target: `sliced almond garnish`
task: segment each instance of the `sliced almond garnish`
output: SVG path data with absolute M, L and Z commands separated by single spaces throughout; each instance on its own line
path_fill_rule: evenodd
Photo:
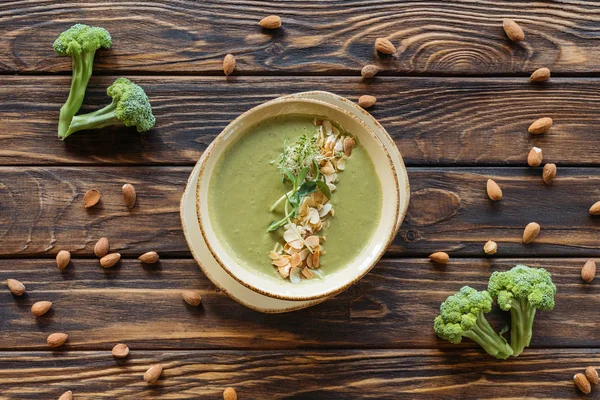
M 331 183 L 327 183 L 328 186 L 331 192 L 333 192 L 337 189 L 336 185 L 335 185 Z
M 345 159 L 343 158 L 337 159 L 336 166 L 339 171 L 343 171 L 345 168 Z
M 319 217 L 325 217 L 332 209 L 332 204 L 330 203 L 326 203 L 319 211 Z
M 319 251 L 315 251 L 312 256 L 312 261 L 314 268 L 319 268 L 320 257 L 320 253 Z
M 294 253 L 296 254 L 293 254 L 290 260 L 290 263 L 292 267 L 296 267 L 300 265 L 303 262 L 299 253 Z
M 283 256 L 278 259 L 272 261 L 272 264 L 278 267 L 280 267 L 285 266 L 285 265 L 290 263 L 291 256 Z
M 327 161 L 324 166 L 321 167 L 320 170 L 323 174 L 327 176 L 327 175 L 334 174 L 335 172 L 335 170 L 331 162 L 329 161 Z
M 324 127 L 327 134 L 328 135 L 332 135 L 333 133 L 333 128 L 332 123 L 328 120 L 324 120 L 322 123 L 323 127 Z
M 308 209 L 311 211 L 309 213 L 310 217 L 309 222 L 312 224 L 317 224 L 320 219 L 319 212 L 318 210 L 314 208 L 313 208 Z
M 308 268 L 314 268 L 313 257 L 313 255 L 308 255 L 308 257 L 306 259 L 306 263 Z
M 303 249 L 301 248 L 305 246 L 304 245 L 301 239 L 300 239 L 289 242 L 289 244 L 292 249 L 299 249 L 297 250 Z
M 295 267 L 291 267 L 290 271 L 289 272 L 290 281 L 293 283 L 299 283 L 301 280 L 301 272 L 300 268 Z
M 340 137 L 336 142 L 334 147 L 334 151 L 336 152 L 340 152 L 344 149 L 343 144 L 343 138 Z
M 308 255 L 310 254 L 310 251 L 306 248 L 305 248 L 298 253 L 302 261 L 306 260 Z
M 330 174 L 326 174 L 325 173 L 326 183 L 334 183 L 338 180 L 338 176 L 337 173 L 334 172 Z
M 291 266 L 289 263 L 283 266 L 279 267 L 278 266 L 278 271 L 280 274 L 284 279 L 288 277 L 290 273 Z
M 319 204 L 323 204 L 327 203 L 328 199 L 327 198 L 322 192 L 319 191 L 312 194 L 314 201 Z
M 273 260 L 276 260 L 280 258 L 281 256 L 274 251 L 272 251 L 269 253 L 269 257 Z
M 291 229 L 289 229 L 285 231 L 283 236 L 285 241 L 288 243 L 299 239 L 299 235 L 298 234 L 295 230 Z
M 306 244 L 312 248 L 314 248 L 319 245 L 319 239 L 318 237 L 313 235 L 314 236 L 310 236 L 305 239 Z
M 350 137 L 346 137 L 343 142 L 343 146 L 344 152 L 347 157 L 350 157 L 352 153 L 352 151 L 355 145 L 355 143 L 354 139 Z
M 309 268 L 305 268 L 302 270 L 302 274 L 305 278 L 310 279 L 311 279 L 315 276 L 314 275 L 310 270 Z

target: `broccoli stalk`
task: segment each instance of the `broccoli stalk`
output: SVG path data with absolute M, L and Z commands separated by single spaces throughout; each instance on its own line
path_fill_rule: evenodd
M 72 57 L 72 78 L 70 92 L 67 100 L 60 110 L 59 124 L 58 129 L 58 136 L 63 139 L 73 116 L 78 112 L 84 98 L 87 85 L 92 74 L 94 57 L 96 52 L 99 48 L 109 48 L 111 45 L 111 36 L 105 29 L 81 24 L 76 24 L 67 30 L 61 33 L 54 43 L 53 47 L 55 52 L 60 56 L 66 56 L 68 55 Z
M 511 346 L 516 357 L 531 343 L 533 322 L 537 309 L 544 310 L 552 310 L 554 306 L 554 296 L 556 292 L 556 287 L 553 283 L 549 272 L 542 268 L 532 268 L 522 265 L 518 265 L 507 272 L 494 272 L 489 281 L 488 290 L 492 296 L 497 297 L 497 302 L 501 309 L 511 312 Z
M 499 359 L 505 359 L 513 354 L 513 350 L 504 338 L 495 332 L 485 317 L 485 313 L 491 311 L 492 305 L 492 298 L 487 291 L 478 291 L 468 286 L 464 286 L 459 292 L 448 297 L 440 306 L 440 313 L 434 320 L 434 330 L 438 336 L 455 344 L 461 343 L 463 337 L 469 338 L 477 343 L 489 354 Z
M 87 114 L 78 115 L 73 117 L 68 128 L 63 137 L 63 139 L 78 131 L 92 129 L 98 129 L 115 125 L 136 126 L 138 132 L 143 132 L 152 128 L 156 122 L 147 96 L 141 87 L 125 78 L 118 78 L 107 90 L 107 94 L 113 98 L 112 102 L 108 105 L 101 109 Z

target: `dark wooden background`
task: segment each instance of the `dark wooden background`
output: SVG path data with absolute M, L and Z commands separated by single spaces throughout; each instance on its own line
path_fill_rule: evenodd
M 600 219 L 588 216 L 588 207 L 600 198 L 600 4 L 595 1 L 401 1 L 397 0 L 279 1 L 232 0 L 88 1 L 21 0 L 0 2 L 0 283 L 11 277 L 25 282 L 29 294 L 19 299 L 0 289 L 0 398 L 55 398 L 68 389 L 79 398 L 219 398 L 225 386 L 236 387 L 240 399 L 456 398 L 579 398 L 571 377 L 589 365 L 600 366 L 599 284 L 583 285 L 578 274 L 587 257 L 600 257 Z M 380 99 L 371 112 L 392 134 L 409 168 L 412 197 L 408 215 L 386 258 L 363 280 L 334 299 L 309 309 L 284 315 L 265 315 L 246 309 L 215 289 L 192 260 L 179 223 L 179 200 L 192 167 L 212 139 L 235 115 L 276 96 L 319 88 L 354 99 L 367 93 Z M 492 271 L 507 269 L 517 263 L 546 267 L 553 273 L 558 289 L 556 311 L 538 313 L 532 345 L 520 357 L 501 362 L 488 357 L 469 341 L 457 347 L 435 338 L 431 324 L 441 301 L 466 283 L 482 290 Z M 113 35 L 113 49 L 98 52 L 84 111 L 108 102 L 103 90 L 119 75 L 141 83 L 152 100 L 158 127 L 142 136 L 123 128 L 78 134 L 64 143 L 56 138 L 58 110 L 66 98 L 70 80 L 70 59 L 55 56 L 51 45 L 60 32 L 77 22 L 103 26 Z M 534 145 L 544 149 L 545 161 L 558 164 L 558 177 L 550 187 L 541 183 L 541 170 L 526 167 L 526 153 Z M 119 267 L 103 271 L 92 254 L 93 244 L 104 235 L 125 258 Z M 503 17 L 515 18 L 527 32 L 522 44 L 510 43 L 501 29 Z M 396 56 L 378 59 L 372 50 L 375 37 L 388 37 L 399 47 Z M 556 123 L 548 134 L 531 138 L 526 127 L 540 116 L 551 116 Z M 129 181 L 138 191 L 138 206 L 130 213 L 122 205 L 120 186 Z M 158 385 L 148 386 L 142 380 L 143 372 L 156 361 L 168 367 Z M 485 195 L 485 181 L 491 176 L 505 189 L 502 203 L 492 204 Z M 48 351 L 45 336 L 58 330 L 70 333 L 69 343 L 58 351 Z M 205 306 L 191 309 L 179 298 L 182 289 L 201 289 Z M 276 32 L 263 31 L 256 23 L 269 13 L 282 16 L 284 27 Z M 534 220 L 543 230 L 535 244 L 520 244 L 523 227 Z M 103 194 L 101 205 L 86 211 L 81 204 L 84 192 L 97 187 Z M 530 85 L 528 75 L 542 65 L 553 70 L 550 83 Z M 28 309 L 37 300 L 54 301 L 53 312 L 35 320 Z M 221 72 L 222 59 L 228 52 L 236 55 L 239 69 L 227 80 Z M 72 251 L 73 263 L 63 272 L 58 272 L 53 258 L 62 248 Z M 142 267 L 135 257 L 152 249 L 163 257 L 158 266 Z M 124 361 L 114 361 L 109 352 L 116 342 L 128 343 L 132 354 Z M 386 70 L 369 82 L 360 80 L 360 68 L 374 62 Z M 453 255 L 446 267 L 433 266 L 425 256 L 441 249 Z M 491 238 L 500 244 L 495 257 L 483 257 L 482 245 Z M 500 327 L 505 316 L 497 314 L 490 318 Z

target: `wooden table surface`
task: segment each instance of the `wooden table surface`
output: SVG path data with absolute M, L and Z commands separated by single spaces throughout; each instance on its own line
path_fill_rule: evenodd
M 532 1 L 441 1 L 360 0 L 284 1 L 234 0 L 86 1 L 15 0 L 0 2 L 0 346 L 0 398 L 55 398 L 68 389 L 79 398 L 219 398 L 227 385 L 236 388 L 240 399 L 379 399 L 580 398 L 571 377 L 589 365 L 600 366 L 599 285 L 581 282 L 580 269 L 587 258 L 600 256 L 600 218 L 588 215 L 589 206 L 600 199 L 600 3 L 580 0 Z M 370 111 L 392 134 L 408 166 L 412 195 L 408 215 L 386 256 L 363 280 L 335 298 L 312 308 L 284 315 L 265 315 L 242 307 L 215 288 L 197 267 L 186 245 L 179 220 L 179 200 L 194 163 L 221 129 L 239 113 L 281 95 L 314 89 L 328 90 L 355 100 L 361 94 L 374 94 L 379 100 Z M 518 263 L 548 268 L 557 283 L 556 310 L 537 314 L 531 346 L 520 357 L 498 362 L 467 340 L 458 347 L 436 338 L 431 325 L 441 301 L 464 284 L 483 290 L 492 271 L 505 270 Z M 60 32 L 77 22 L 106 27 L 113 37 L 113 49 L 98 52 L 83 111 L 106 103 L 105 88 L 118 76 L 127 76 L 144 87 L 156 113 L 157 127 L 143 135 L 122 128 L 77 134 L 64 143 L 56 138 L 58 111 L 70 88 L 70 58 L 55 56 L 51 45 Z M 541 183 L 541 170 L 527 167 L 526 154 L 533 145 L 543 148 L 545 161 L 558 164 L 558 177 L 551 186 Z M 102 236 L 110 238 L 112 248 L 125 256 L 119 267 L 103 271 L 93 255 L 93 245 Z M 514 45 L 503 35 L 502 18 L 514 18 L 525 29 L 526 41 Z M 390 38 L 399 48 L 394 57 L 378 58 L 372 46 L 377 36 Z M 530 122 L 545 115 L 556 121 L 548 134 L 532 137 L 526 132 Z M 151 364 L 160 362 L 167 367 L 158 385 L 146 385 L 141 376 Z M 123 205 L 120 186 L 131 182 L 138 191 L 138 205 L 130 212 Z M 539 239 L 531 245 L 520 244 L 523 227 L 533 220 L 543 226 Z M 486 179 L 494 178 L 504 189 L 504 200 L 492 205 L 485 193 Z M 44 339 L 51 332 L 68 332 L 70 341 L 63 348 L 50 352 Z M 256 22 L 270 13 L 282 16 L 284 27 L 274 32 L 262 30 Z M 180 298 L 182 289 L 200 289 L 204 307 L 188 307 Z M 53 312 L 35 320 L 28 308 L 38 299 L 53 301 Z M 102 204 L 88 211 L 83 208 L 83 194 L 92 187 L 102 191 Z M 544 65 L 552 70 L 551 82 L 535 85 L 528 82 L 529 73 Z M 228 80 L 222 75 L 222 59 L 228 52 L 236 55 L 239 69 Z M 28 288 L 28 295 L 14 298 L 4 285 L 7 278 L 20 279 Z M 445 268 L 431 264 L 425 256 L 435 251 L 448 251 L 453 258 Z M 73 264 L 60 273 L 53 258 L 62 248 L 72 252 Z M 154 249 L 163 259 L 158 266 L 141 266 L 136 256 Z M 109 350 L 120 341 L 132 348 L 128 359 L 116 362 Z M 360 68 L 372 62 L 385 70 L 372 80 L 361 81 Z M 495 257 L 484 257 L 481 246 L 492 238 L 500 247 Z M 507 316 L 496 312 L 490 318 L 498 327 Z

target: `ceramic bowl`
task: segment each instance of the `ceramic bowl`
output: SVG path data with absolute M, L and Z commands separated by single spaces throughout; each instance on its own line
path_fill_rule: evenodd
M 326 102 L 311 99 L 287 97 L 273 100 L 258 106 L 244 113 L 229 124 L 215 139 L 206 151 L 200 166 L 196 195 L 198 221 L 202 235 L 212 255 L 225 271 L 241 284 L 258 293 L 275 298 L 293 301 L 303 301 L 325 298 L 343 291 L 364 276 L 378 261 L 396 234 L 401 210 L 401 197 L 403 192 L 399 185 L 397 172 L 387 150 L 375 133 L 362 121 L 350 112 Z M 250 128 L 265 119 L 286 114 L 293 115 L 312 115 L 324 117 L 336 122 L 358 139 L 359 143 L 369 154 L 381 183 L 382 191 L 382 205 L 381 214 L 375 232 L 363 249 L 348 265 L 332 273 L 325 273 L 322 279 L 305 280 L 297 285 L 274 276 L 270 277 L 241 264 L 226 250 L 224 245 L 215 234 L 208 210 L 209 183 L 215 167 L 225 150 Z M 264 262 L 270 262 L 266 254 Z

